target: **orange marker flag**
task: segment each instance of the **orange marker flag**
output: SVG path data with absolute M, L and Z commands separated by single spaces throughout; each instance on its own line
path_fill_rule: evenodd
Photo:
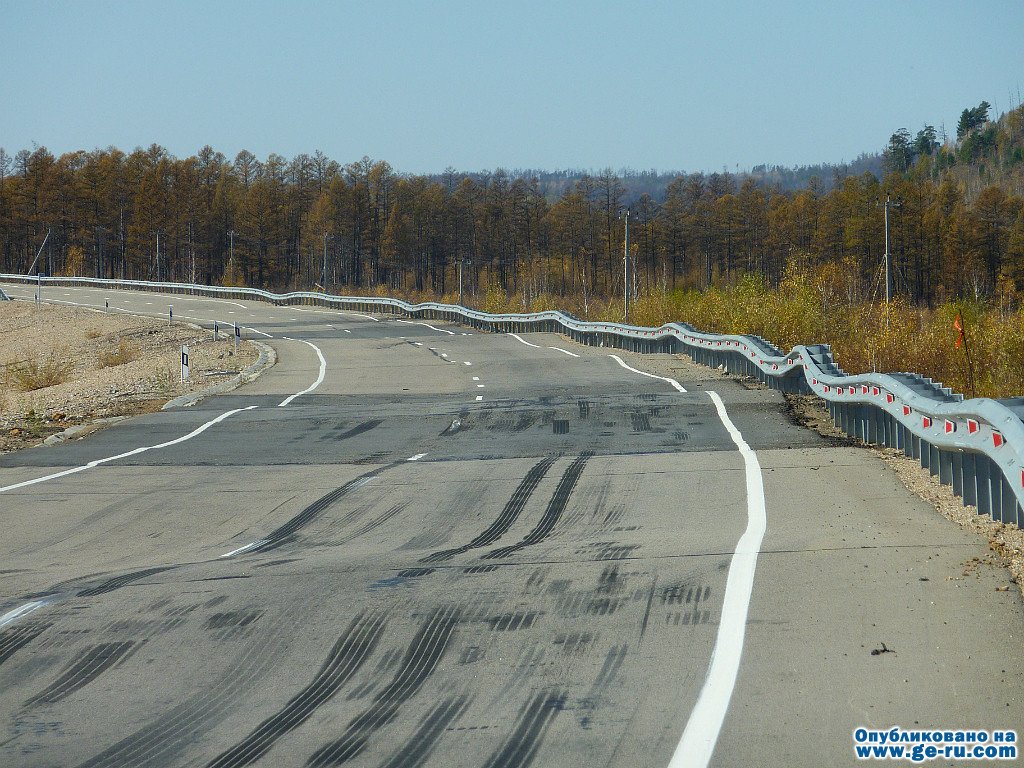
M 953 324 L 953 326 L 958 332 L 958 336 L 955 343 L 956 348 L 959 349 L 963 343 L 965 338 L 961 314 L 958 312 Z

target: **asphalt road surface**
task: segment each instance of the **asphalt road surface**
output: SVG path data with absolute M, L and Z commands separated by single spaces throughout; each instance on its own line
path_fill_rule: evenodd
M 446 325 L 308 308 L 46 286 L 44 299 L 139 313 L 165 314 L 196 322 L 238 322 L 278 351 L 279 363 L 250 386 L 190 407 L 134 418 L 84 439 L 0 457 L 0 765 L 9 766 L 654 766 L 811 766 L 856 764 L 852 734 L 857 727 L 1016 729 L 1021 725 L 1023 611 L 1004 570 L 984 567 L 964 576 L 964 563 L 987 548 L 908 493 L 869 451 L 831 443 L 791 423 L 778 393 L 749 388 L 674 357 L 583 347 L 552 334 L 494 335 Z M 13 297 L 31 297 L 35 287 L 3 286 Z

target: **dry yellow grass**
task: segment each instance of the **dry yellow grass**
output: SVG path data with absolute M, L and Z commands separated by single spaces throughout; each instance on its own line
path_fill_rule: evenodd
M 42 389 L 63 383 L 68 380 L 74 370 L 75 364 L 66 346 L 50 350 L 45 356 L 31 357 L 9 365 L 6 372 L 7 386 L 25 392 Z
M 101 349 L 97 354 L 97 367 L 102 368 L 111 367 L 128 363 L 138 359 L 140 353 L 138 347 L 131 344 L 125 339 L 121 338 L 118 342 L 116 347 L 105 349 Z

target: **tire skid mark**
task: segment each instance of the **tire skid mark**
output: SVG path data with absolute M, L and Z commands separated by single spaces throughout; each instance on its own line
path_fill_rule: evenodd
M 0 665 L 5 662 L 21 649 L 49 628 L 52 624 L 47 623 L 43 624 L 27 624 L 0 631 Z
M 42 691 L 25 702 L 26 708 L 41 704 L 52 704 L 58 702 L 80 690 L 93 681 L 106 671 L 124 661 L 137 645 L 135 641 L 124 641 L 98 644 L 89 649 L 78 659 L 72 663 L 60 677 Z
M 447 650 L 460 617 L 460 611 L 457 607 L 437 608 L 421 626 L 412 641 L 399 668 L 391 682 L 376 695 L 371 706 L 351 721 L 341 737 L 319 749 L 311 757 L 306 764 L 312 768 L 340 765 L 360 755 L 373 735 L 394 720 L 402 706 L 415 695 L 435 670 Z
M 383 633 L 385 625 L 384 616 L 356 617 L 336 643 L 314 679 L 297 694 L 279 711 L 265 720 L 244 739 L 207 764 L 207 768 L 240 768 L 258 760 L 268 753 L 278 739 L 301 725 L 323 704 L 329 700 L 350 681 L 374 651 Z
M 77 597 L 92 597 L 111 592 L 116 590 L 128 584 L 162 572 L 174 569 L 181 566 L 170 565 L 172 566 L 163 566 L 146 569 L 125 574 L 108 580 L 96 586 L 82 590 L 77 593 Z
M 510 529 L 519 517 L 530 497 L 556 460 L 554 456 L 542 460 L 532 467 L 516 489 L 495 521 L 484 531 L 467 544 L 459 547 L 435 552 L 421 559 L 421 562 L 437 562 L 444 561 L 475 548 L 487 546 L 495 542 Z
M 524 548 L 540 543 L 551 533 L 564 511 L 574 488 L 588 461 L 594 454 L 588 451 L 576 458 L 564 472 L 537 526 L 516 544 L 497 549 L 483 555 L 483 559 L 505 558 Z
M 580 725 L 584 728 L 590 728 L 592 724 L 591 713 L 597 710 L 601 702 L 602 695 L 613 683 L 622 667 L 628 652 L 628 645 L 624 643 L 620 645 L 613 645 L 608 651 L 602 668 L 585 696 L 581 699 L 579 708 L 585 712 L 579 718 Z
M 339 441 L 347 439 L 364 433 L 372 430 L 379 426 L 383 421 L 379 419 L 374 419 L 363 422 L 352 428 L 333 437 L 332 439 Z
M 178 755 L 197 744 L 197 736 L 213 728 L 228 716 L 243 693 L 258 683 L 260 678 L 278 664 L 280 656 L 294 636 L 295 623 L 312 609 L 309 600 L 301 604 L 293 604 L 292 609 L 268 624 L 266 635 L 248 646 L 219 677 L 211 681 L 208 687 L 162 713 L 152 722 L 120 740 L 102 752 L 80 764 L 79 768 L 117 768 L 128 765 L 137 768 L 169 764 Z
M 459 696 L 442 701 L 428 712 L 422 719 L 416 731 L 407 743 L 397 750 L 389 760 L 381 768 L 420 768 L 430 756 L 440 738 L 446 730 L 467 708 L 469 699 Z
M 280 546 L 302 528 L 314 521 L 333 504 L 351 491 L 360 487 L 386 470 L 397 465 L 393 464 L 377 469 L 359 476 L 319 498 L 289 520 L 264 537 L 259 545 L 247 550 L 247 554 L 270 551 Z
M 407 508 L 410 502 L 406 501 L 394 505 L 389 508 L 379 516 L 369 521 L 362 526 L 351 533 L 339 539 L 328 542 L 331 546 L 340 546 L 350 542 L 368 533 L 378 527 L 384 524 Z
M 503 745 L 495 751 L 484 765 L 484 768 L 525 768 L 532 763 L 552 722 L 565 705 L 566 693 L 551 691 L 540 691 L 525 705 L 521 708 L 515 728 Z

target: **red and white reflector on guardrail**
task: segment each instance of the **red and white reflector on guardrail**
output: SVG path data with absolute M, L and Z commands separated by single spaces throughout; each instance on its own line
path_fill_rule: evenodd
M 854 386 L 850 386 L 849 389 L 849 394 L 853 395 L 856 391 Z
M 946 434 L 955 433 L 957 428 L 955 422 L 948 420 L 944 420 L 944 429 Z
M 973 434 L 979 431 L 979 423 L 975 420 L 969 418 L 967 422 L 968 430 L 969 434 Z
M 927 416 L 922 416 L 922 425 L 924 428 L 928 428 L 932 426 L 932 419 Z
M 894 395 L 890 393 L 887 393 L 886 397 L 887 401 L 887 403 L 893 403 L 895 399 Z
M 903 415 L 906 416 L 910 415 L 910 414 L 912 410 L 909 406 L 905 405 L 903 407 Z
M 1006 443 L 1000 431 L 993 430 L 992 435 L 993 445 L 997 448 L 1002 446 Z
M 830 386 L 828 385 L 824 385 L 824 392 L 830 392 Z
M 861 393 L 863 394 L 867 394 L 868 392 L 868 386 L 866 385 L 862 385 L 861 389 Z
M 875 396 L 879 396 L 880 392 L 879 388 L 873 385 L 872 390 L 872 395 Z

